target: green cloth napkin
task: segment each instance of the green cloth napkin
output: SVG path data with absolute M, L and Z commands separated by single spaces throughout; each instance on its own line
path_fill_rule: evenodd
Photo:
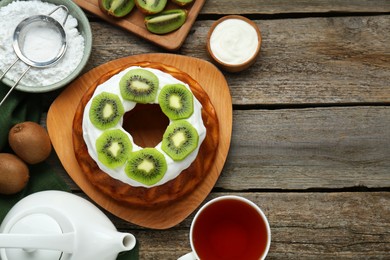
M 139 258 L 139 243 L 137 240 L 135 247 L 130 251 L 122 252 L 118 254 L 117 260 L 138 260 Z
M 40 118 L 42 111 L 40 104 L 40 97 L 37 95 L 29 95 L 25 93 L 19 92 L 14 90 L 8 97 L 0 108 L 0 150 L 2 153 L 7 143 L 9 130 L 14 124 L 25 121 L 31 121 L 38 122 Z M 0 82 L 0 99 L 2 100 L 10 88 Z
M 0 222 L 2 221 L 8 212 L 13 206 L 17 202 L 21 199 L 28 195 L 39 191 L 50 190 L 59 190 L 70 191 L 69 187 L 64 183 L 64 181 L 55 174 L 47 163 L 44 162 L 30 167 L 30 178 L 28 183 L 25 189 L 18 193 L 13 195 L 0 195 Z
M 43 110 L 43 98 L 42 94 L 37 94 L 25 93 L 17 91 L 13 91 L 8 97 L 6 101 L 0 107 L 0 152 L 4 152 L 13 153 L 8 144 L 8 132 L 12 126 L 20 122 L 28 121 L 39 122 Z M 59 190 L 71 192 L 68 186 L 53 170 L 45 161 L 39 164 L 29 166 L 30 174 L 30 179 L 25 189 L 18 193 L 13 195 L 0 195 L 0 224 L 8 212 L 18 201 L 28 195 L 39 191 L 50 190 Z M 118 255 L 117 260 L 138 260 L 139 252 L 139 244 L 138 241 L 135 247 L 132 251 L 123 252 Z M 9 88 L 0 82 L 0 100 L 5 96 Z
M 17 123 L 25 121 L 30 121 L 39 122 L 43 108 L 42 109 L 41 95 L 35 94 L 24 93 L 14 90 L 0 108 L 0 152 L 5 152 L 12 153 L 12 151 L 8 145 L 8 133 L 11 127 Z M 18 193 L 13 195 L 0 195 L 0 221 L 1 223 L 7 213 L 17 201 L 32 193 L 45 190 L 59 190 L 70 191 L 69 187 L 66 184 L 51 168 L 45 161 L 36 165 L 29 165 L 30 175 L 29 181 L 25 189 Z M 5 96 L 9 89 L 9 87 L 1 83 L 0 84 L 0 96 L 1 100 Z

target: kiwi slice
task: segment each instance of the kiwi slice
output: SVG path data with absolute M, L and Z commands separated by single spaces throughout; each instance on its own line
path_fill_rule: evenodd
M 172 2 L 178 5 L 184 7 L 182 6 L 186 6 L 192 3 L 194 0 L 172 0 Z
M 145 25 L 148 30 L 153 33 L 158 34 L 165 34 L 176 30 L 182 26 L 185 22 L 187 18 L 187 11 L 182 9 L 173 9 L 167 10 L 162 12 L 158 14 L 146 16 L 144 20 Z
M 131 12 L 135 5 L 135 4 L 134 0 L 99 0 L 99 6 L 102 11 L 107 14 L 118 18 L 123 17 Z
M 193 112 L 193 96 L 191 92 L 182 84 L 170 84 L 164 86 L 159 94 L 158 99 L 161 109 L 163 112 L 169 119 L 174 120 L 183 119 L 187 118 L 191 116 Z
M 161 152 L 154 148 L 145 148 L 138 151 L 131 153 L 125 167 L 125 171 L 128 177 L 133 179 L 139 182 L 149 186 L 155 184 L 162 179 L 165 174 L 167 170 L 167 164 L 165 158 Z
M 104 130 L 112 127 L 116 125 L 124 114 L 124 108 L 118 96 L 114 94 L 106 92 L 102 92 L 94 97 L 92 100 L 91 106 L 89 112 L 89 116 L 91 121 L 93 125 L 99 129 Z
M 153 102 L 156 98 L 159 85 L 159 81 L 157 76 L 151 72 L 147 70 L 143 69 L 134 69 L 127 72 L 121 79 L 119 83 L 120 89 L 121 94 L 124 99 L 144 104 Z
M 199 138 L 198 134 L 195 128 L 189 123 L 185 120 L 179 120 L 175 121 L 168 126 L 163 136 L 162 145 L 162 150 L 168 154 L 174 161 L 180 161 L 184 159 L 193 151 L 194 151 L 198 144 Z
M 167 3 L 167 0 L 135 0 L 135 2 L 137 6 L 140 10 L 142 12 L 145 14 L 155 14 L 161 12 L 165 7 Z
M 111 129 L 103 132 L 96 140 L 96 148 L 98 156 L 98 160 L 102 163 L 109 168 L 115 168 L 124 165 L 129 156 L 129 155 L 132 150 L 132 144 L 128 136 L 122 130 L 118 129 Z

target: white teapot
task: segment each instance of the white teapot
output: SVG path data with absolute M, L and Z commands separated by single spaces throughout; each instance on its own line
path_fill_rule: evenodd
M 8 213 L 0 227 L 0 260 L 115 260 L 120 252 L 133 249 L 136 243 L 136 238 L 132 234 L 118 232 L 113 224 L 100 210 L 87 200 L 67 192 L 57 191 L 42 191 L 28 196 L 19 201 Z

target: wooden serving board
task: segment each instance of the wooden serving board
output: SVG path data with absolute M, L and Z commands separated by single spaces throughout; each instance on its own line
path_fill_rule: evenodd
M 157 229 L 166 229 L 178 224 L 194 211 L 208 195 L 215 184 L 223 168 L 230 146 L 232 127 L 232 101 L 228 85 L 223 75 L 213 64 L 200 59 L 172 54 L 145 54 L 141 55 L 131 56 L 112 61 L 95 68 L 81 76 L 68 86 L 52 104 L 47 114 L 47 127 L 54 148 L 64 168 L 77 185 L 93 200 L 102 207 L 113 214 L 125 220 L 141 226 Z M 131 207 L 121 204 L 102 193 L 90 183 L 79 167 L 74 153 L 72 139 L 72 127 L 75 111 L 84 93 L 99 77 L 107 72 L 125 65 L 143 61 L 158 62 L 173 66 L 187 73 L 199 83 L 207 93 L 216 111 L 220 126 L 219 144 L 214 165 L 205 179 L 192 193 L 180 200 L 164 207 L 147 209 L 143 208 Z
M 165 9 L 173 9 L 180 8 L 188 10 L 188 16 L 186 22 L 176 31 L 163 35 L 159 35 L 151 33 L 145 28 L 144 21 L 145 15 L 138 10 L 136 6 L 134 8 L 128 15 L 122 18 L 113 18 L 102 12 L 99 7 L 98 0 L 72 0 L 78 5 L 84 9 L 96 15 L 110 23 L 120 27 L 156 44 L 168 50 L 174 51 L 180 48 L 188 34 L 206 0 L 195 0 L 194 3 L 187 7 L 180 7 L 168 1 L 167 5 Z

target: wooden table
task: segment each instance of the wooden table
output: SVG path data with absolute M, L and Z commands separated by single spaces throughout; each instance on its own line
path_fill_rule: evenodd
M 253 20 L 260 28 L 263 38 L 261 54 L 254 66 L 239 74 L 224 73 L 231 91 L 233 102 L 233 130 L 230 151 L 220 178 L 206 200 L 226 194 L 242 195 L 252 200 L 262 208 L 269 219 L 272 233 L 272 241 L 268 259 L 352 259 L 390 259 L 390 0 L 325 1 L 319 0 L 296 1 L 266 0 L 207 0 L 184 44 L 176 53 L 210 61 L 205 48 L 207 32 L 214 21 L 227 14 L 241 14 Z M 165 52 L 162 48 L 89 14 L 93 35 L 93 50 L 85 71 L 117 58 L 144 53 Z M 119 230 L 132 232 L 140 242 L 140 259 L 176 259 L 190 250 L 188 235 L 193 214 L 175 227 L 165 230 L 152 230 L 128 223 L 106 212 Z M 85 196 L 69 177 L 54 154 L 51 162 L 71 187 L 75 194 Z

